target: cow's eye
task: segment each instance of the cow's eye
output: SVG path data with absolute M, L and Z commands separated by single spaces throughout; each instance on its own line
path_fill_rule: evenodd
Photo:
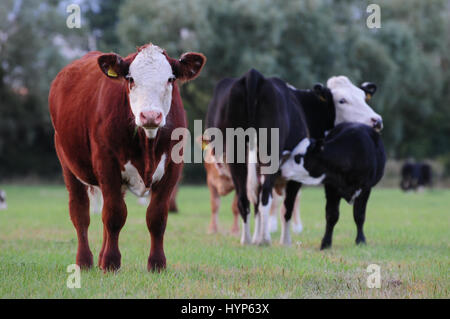
M 176 79 L 175 77 L 170 77 L 168 80 L 169 83 L 174 83 Z
M 134 87 L 135 83 L 134 84 L 134 80 L 131 76 L 127 76 L 128 81 L 129 85 L 129 87 L 130 89 Z
M 340 104 L 344 104 L 347 103 L 346 99 L 344 98 L 340 99 L 339 102 Z

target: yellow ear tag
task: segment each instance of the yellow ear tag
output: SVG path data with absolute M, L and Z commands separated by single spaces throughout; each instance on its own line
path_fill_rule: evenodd
M 326 102 L 326 99 L 322 96 L 319 95 L 319 99 L 323 102 Z
M 107 72 L 107 75 L 111 77 L 115 77 L 114 78 L 118 77 L 118 74 L 110 67 Z
M 202 140 L 202 150 L 205 150 L 207 148 L 208 144 L 205 140 Z
M 371 94 L 367 93 L 366 96 L 366 101 L 369 101 L 371 98 L 372 97 Z

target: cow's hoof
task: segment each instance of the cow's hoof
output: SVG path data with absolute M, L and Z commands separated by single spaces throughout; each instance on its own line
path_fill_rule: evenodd
M 216 227 L 212 227 L 210 226 L 208 230 L 208 234 L 217 234 L 218 232 L 218 228 Z
M 90 269 L 93 265 L 93 258 L 92 253 L 85 253 L 87 254 L 83 254 L 77 255 L 76 262 L 76 263 L 82 270 L 86 269 L 84 270 Z
M 105 272 L 110 272 L 108 271 L 114 272 L 120 269 L 121 263 L 121 257 L 120 253 L 104 253 L 103 257 L 100 263 L 100 268 Z
M 366 245 L 366 240 L 363 236 L 362 238 L 357 238 L 355 241 L 356 245 Z
M 269 238 L 258 238 L 260 239 L 253 240 L 252 243 L 253 245 L 262 246 L 270 246 L 271 244 L 271 239 Z
M 271 240 L 269 239 L 263 239 L 262 241 L 257 244 L 260 246 L 270 246 L 271 244 Z
M 240 231 L 239 227 L 235 228 L 236 227 L 232 227 L 230 232 L 232 236 L 239 236 L 240 232 Z
M 147 269 L 151 272 L 160 272 L 166 269 L 166 260 L 165 256 L 161 256 L 157 257 L 155 256 L 151 256 L 148 261 Z
M 246 237 L 241 237 L 240 243 L 242 244 L 240 245 L 248 245 L 252 244 L 252 241 L 251 241 L 250 237 L 244 236 Z
M 320 250 L 330 249 L 332 245 L 331 242 L 325 242 L 323 240 L 320 248 Z
M 280 239 L 280 245 L 285 246 L 287 247 L 292 245 L 292 241 L 289 239 Z

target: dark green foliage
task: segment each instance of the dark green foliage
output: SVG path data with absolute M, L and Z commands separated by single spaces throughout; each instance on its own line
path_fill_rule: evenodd
M 325 82 L 330 76 L 343 74 L 348 76 L 356 83 L 371 81 L 378 83 L 378 92 L 370 103 L 384 118 L 385 126 L 383 136 L 389 155 L 398 158 L 450 158 L 450 2 L 446 0 L 388 0 L 370 1 L 350 0 L 346 1 L 330 0 L 303 1 L 235 0 L 230 1 L 190 0 L 144 0 L 98 1 L 81 3 L 85 23 L 80 31 L 65 28 L 65 7 L 48 0 L 46 6 L 35 4 L 23 6 L 14 25 L 19 31 L 13 32 L 6 43 L 0 41 L 0 78 L 2 85 L 0 89 L 0 177 L 31 174 L 59 174 L 52 148 L 51 128 L 46 102 L 50 81 L 66 62 L 59 49 L 52 44 L 51 39 L 59 34 L 70 44 L 69 48 L 86 50 L 90 39 L 95 38 L 98 49 L 108 52 L 113 51 L 125 55 L 135 50 L 136 46 L 152 42 L 164 48 L 174 58 L 187 51 L 201 51 L 209 58 L 200 78 L 183 86 L 181 92 L 191 128 L 195 119 L 203 119 L 215 84 L 224 77 L 238 76 L 253 67 L 270 76 L 279 76 L 299 88 L 310 88 L 317 82 Z M 381 6 L 381 29 L 367 29 L 367 6 L 372 2 Z M 0 26 L 2 31 L 14 29 L 6 17 L 14 6 L 14 1 L 7 0 L 1 3 Z M 201 165 L 186 165 L 185 181 L 204 180 Z M 30 92 L 26 97 L 16 94 L 21 86 Z

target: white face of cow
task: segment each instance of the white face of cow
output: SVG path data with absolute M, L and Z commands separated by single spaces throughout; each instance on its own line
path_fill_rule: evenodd
M 162 49 L 154 45 L 149 45 L 138 53 L 129 67 L 130 88 L 129 97 L 131 109 L 135 117 L 135 121 L 136 125 L 144 128 L 148 137 L 152 137 L 156 136 L 158 128 L 164 126 L 171 106 L 173 85 L 175 78 L 173 74 L 172 68 L 164 54 Z
M 345 76 L 331 77 L 327 82 L 327 86 L 330 90 L 333 96 L 336 112 L 335 126 L 336 125 L 343 122 L 357 122 L 365 124 L 375 128 L 377 130 L 382 130 L 382 118 L 379 114 L 375 113 L 371 107 L 366 102 L 366 95 L 364 91 L 356 86 Z

